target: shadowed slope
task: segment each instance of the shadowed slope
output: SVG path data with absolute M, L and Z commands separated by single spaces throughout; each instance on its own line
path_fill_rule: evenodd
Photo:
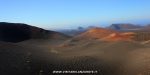
M 25 24 L 17 23 L 12 23 L 0 22 L 0 39 L 1 41 L 12 42 L 18 42 L 30 39 L 64 39 L 68 37 L 68 36 L 65 35 L 57 32 L 45 30 L 41 28 L 36 27 Z

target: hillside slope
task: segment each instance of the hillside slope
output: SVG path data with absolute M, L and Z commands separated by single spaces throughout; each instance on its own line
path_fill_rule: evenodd
M 57 32 L 45 30 L 41 28 L 36 27 L 25 24 L 19 23 L 12 23 L 0 22 L 0 41 L 13 42 L 18 42 L 31 39 L 64 39 L 69 37 L 65 35 Z

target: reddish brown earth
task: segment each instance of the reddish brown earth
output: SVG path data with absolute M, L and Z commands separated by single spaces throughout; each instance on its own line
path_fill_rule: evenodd
M 136 33 L 129 32 L 125 32 L 127 33 L 113 33 L 108 36 L 101 39 L 101 40 L 106 41 L 133 41 L 132 37 L 133 38 L 135 34 Z
M 100 39 L 109 35 L 113 33 L 119 33 L 113 30 L 102 28 L 93 28 L 91 29 L 90 29 L 83 33 L 77 36 L 76 38 L 90 39 Z
M 119 32 L 114 30 L 102 28 L 94 28 L 90 29 L 87 31 L 81 34 L 74 38 L 74 39 L 81 40 L 91 39 L 95 39 L 103 41 L 132 41 L 133 39 L 132 38 L 134 37 L 135 33 L 131 32 L 126 32 L 122 33 L 124 32 Z

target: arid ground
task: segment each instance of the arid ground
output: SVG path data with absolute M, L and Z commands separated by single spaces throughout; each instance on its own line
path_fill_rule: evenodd
M 144 32 L 143 31 L 133 32 L 121 32 L 109 29 L 99 28 L 93 28 L 86 31 L 76 36 L 71 37 L 58 32 L 50 31 L 22 24 L 20 28 L 18 24 L 14 24 L 17 26 L 13 27 L 14 26 L 10 27 L 9 24 L 5 23 L 1 23 L 0 27 L 0 40 L 1 38 L 0 47 L 0 75 L 55 75 L 52 71 L 98 71 L 95 73 L 83 73 L 85 74 L 80 73 L 72 74 L 70 73 L 66 74 L 61 73 L 55 74 L 58 75 L 112 75 L 150 75 L 150 39 L 148 34 L 149 32 L 148 31 Z M 24 37 L 24 36 L 28 36 L 29 37 Z M 24 30 L 22 29 L 27 28 Z M 15 32 L 11 32 L 14 31 L 15 29 Z M 15 38 L 14 36 L 15 33 Z

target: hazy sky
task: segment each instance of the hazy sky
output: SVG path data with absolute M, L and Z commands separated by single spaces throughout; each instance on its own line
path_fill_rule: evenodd
M 111 23 L 116 23 L 127 22 L 136 23 L 141 22 L 141 23 L 150 21 L 150 0 L 0 0 L 0 21 L 3 22 L 15 22 L 26 23 L 32 25 L 33 25 L 44 28 L 55 29 L 69 28 L 73 28 L 77 26 L 85 26 L 94 24 L 101 25 L 101 26 L 104 25 Z

